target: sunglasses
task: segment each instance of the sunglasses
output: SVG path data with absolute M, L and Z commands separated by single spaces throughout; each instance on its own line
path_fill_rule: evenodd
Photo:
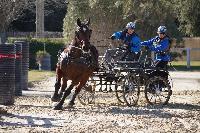
M 134 28 L 133 28 L 129 28 L 127 29 L 134 30 Z
M 166 33 L 157 33 L 160 34 L 164 35 Z

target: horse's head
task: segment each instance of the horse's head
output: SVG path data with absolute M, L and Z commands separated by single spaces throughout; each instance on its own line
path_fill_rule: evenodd
M 92 31 L 90 28 L 89 30 L 90 20 L 89 20 L 86 22 L 85 23 L 80 21 L 79 17 L 77 20 L 77 28 L 75 32 L 75 36 L 76 44 L 80 46 L 77 46 L 81 48 L 85 51 L 88 51 L 90 46 L 90 42 L 89 42 Z

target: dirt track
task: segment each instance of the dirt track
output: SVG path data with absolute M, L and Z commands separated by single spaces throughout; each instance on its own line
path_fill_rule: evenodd
M 116 104 L 116 99 L 114 98 L 108 105 L 98 104 L 91 106 L 83 106 L 78 103 L 76 104 L 75 108 L 71 109 L 64 108 L 64 111 L 56 111 L 52 109 L 53 103 L 49 100 L 53 90 L 54 78 L 49 78 L 49 80 L 41 83 L 32 88 L 28 91 L 24 91 L 22 97 L 17 97 L 13 106 L 4 107 L 8 113 L 0 112 L 0 132 L 74 132 L 186 132 L 200 132 L 200 76 L 200 72 L 189 73 L 181 72 L 171 73 L 174 83 L 173 94 L 171 97 L 168 105 L 164 107 L 154 106 L 150 106 L 145 103 L 142 94 L 139 103 L 138 107 L 126 107 Z

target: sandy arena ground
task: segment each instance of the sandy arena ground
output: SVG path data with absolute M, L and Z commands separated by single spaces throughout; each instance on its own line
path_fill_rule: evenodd
M 54 132 L 89 132 L 96 133 L 94 132 L 118 133 L 137 132 L 141 133 L 146 132 L 150 133 L 161 132 L 174 132 L 189 133 L 200 132 L 200 72 L 171 72 L 171 76 L 173 80 L 173 94 L 171 97 L 168 105 L 163 107 L 159 106 L 151 106 L 146 104 L 143 93 L 141 95 L 138 106 L 134 107 L 130 107 L 119 105 L 113 93 L 105 94 L 114 97 L 106 104 L 99 104 L 84 106 L 77 102 L 75 107 L 70 109 L 66 108 L 66 103 L 64 106 L 64 110 L 58 111 L 51 108 L 55 104 L 51 102 L 50 97 L 52 95 L 55 79 L 53 76 L 47 80 L 35 85 L 35 87 L 31 88 L 27 91 L 23 91 L 23 96 L 15 98 L 15 105 L 11 106 L 2 106 L 0 109 L 0 133 L 10 132 L 13 133 Z M 96 98 L 101 100 L 101 97 Z

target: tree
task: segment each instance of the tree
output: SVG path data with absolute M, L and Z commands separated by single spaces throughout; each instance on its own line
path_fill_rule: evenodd
M 65 38 L 69 41 L 71 40 L 74 33 L 75 25 L 75 21 L 78 17 L 81 18 L 91 18 L 91 27 L 93 31 L 92 35 L 91 42 L 98 46 L 103 45 L 103 46 L 107 45 L 108 47 L 109 43 L 108 37 L 112 36 L 112 33 L 119 30 L 123 30 L 123 29 L 128 22 L 132 21 L 136 21 L 136 31 L 143 41 L 144 40 L 149 39 L 157 34 L 157 28 L 161 25 L 167 26 L 168 31 L 168 35 L 173 38 L 177 38 L 176 47 L 183 47 L 179 45 L 182 39 L 182 35 L 178 28 L 177 22 L 177 18 L 176 8 L 174 8 L 173 0 L 114 0 L 84 0 L 80 1 L 76 0 L 69 0 L 68 11 L 64 20 L 64 25 L 63 29 Z M 180 56 L 176 52 L 175 56 Z
M 175 9 L 176 9 L 177 18 L 179 26 L 180 31 L 183 33 L 187 36 L 200 36 L 200 5 L 200 1 L 198 0 L 175 0 L 173 4 L 174 8 Z
M 45 0 L 45 17 L 44 21 L 45 25 L 45 30 L 48 31 L 62 31 L 63 25 L 63 20 L 65 16 L 67 9 L 67 2 L 64 0 Z
M 44 6 L 45 11 L 44 12 L 44 27 L 45 31 L 58 31 L 62 32 L 63 28 L 63 20 L 65 16 L 67 9 L 67 2 L 64 0 L 45 0 Z M 21 13 L 19 17 L 12 22 L 8 28 L 14 31 L 26 31 L 24 32 L 36 31 L 36 23 L 35 25 L 36 19 L 36 8 L 35 1 L 37 0 L 27 0 L 28 4 Z
M 119 29 L 120 26 L 121 28 L 121 21 L 123 17 L 121 17 L 122 11 L 121 13 L 122 9 L 121 2 L 117 3 L 119 1 L 117 0 L 84 0 L 80 1 L 76 0 L 69 0 L 68 8 L 68 12 L 64 20 L 64 24 L 63 28 L 65 37 L 69 42 L 72 38 L 72 36 L 74 32 L 75 27 L 75 23 L 77 18 L 86 19 L 90 18 L 91 20 L 91 26 L 93 31 L 92 40 L 97 42 L 102 41 L 110 36 L 113 30 Z
M 180 32 L 178 31 L 178 27 L 175 22 L 176 18 L 176 15 L 172 7 L 171 1 L 167 0 L 144 0 L 140 1 L 136 0 L 125 0 L 124 9 L 125 11 L 126 9 L 125 16 L 130 16 L 136 20 L 138 21 L 138 25 L 137 29 L 139 34 L 141 35 L 143 39 L 147 39 L 151 37 L 156 34 L 156 32 L 157 28 L 161 25 L 163 25 L 167 26 L 168 32 L 169 35 L 173 37 L 180 37 Z M 130 20 L 130 18 L 127 17 L 125 18 Z
M 1 17 L 0 26 L 0 43 L 5 43 L 6 39 L 5 32 L 6 32 L 9 25 L 12 21 L 18 17 L 17 15 L 20 14 L 21 11 L 23 7 L 27 4 L 26 1 L 27 0 L 1 0 L 0 3 L 0 19 Z
M 64 35 L 67 41 L 71 41 L 72 39 L 73 34 L 76 27 L 75 24 L 77 18 L 84 19 L 82 18 L 87 18 L 89 17 L 90 9 L 89 4 L 89 0 L 84 0 L 80 2 L 78 1 L 80 0 L 68 0 L 69 4 L 68 2 L 68 8 L 67 8 L 68 10 L 66 15 L 64 19 L 63 29 Z
M 124 26 L 123 11 L 123 5 L 122 1 L 116 0 L 97 0 L 95 1 L 90 1 L 90 6 L 92 14 L 90 14 L 92 25 L 93 33 L 92 37 L 93 41 L 96 45 L 108 45 L 109 43 L 108 37 L 110 37 L 114 31 L 121 30 Z
M 157 28 L 161 25 L 166 25 L 168 29 L 168 33 L 173 37 L 179 37 L 181 35 L 175 22 L 177 18 L 172 7 L 171 1 L 165 0 L 140 0 L 142 1 L 134 0 L 84 0 L 80 2 L 76 1 L 77 2 L 70 0 L 68 7 L 69 9 L 65 19 L 65 23 L 71 23 L 71 25 L 64 25 L 64 33 L 68 35 L 71 31 L 70 27 L 74 25 L 74 20 L 78 17 L 84 18 L 91 17 L 92 23 L 93 34 L 94 40 L 100 40 L 108 38 L 113 32 L 118 30 L 122 30 L 126 23 L 130 21 L 137 21 L 136 28 L 136 32 L 144 39 L 148 39 L 156 34 Z M 87 12 L 83 11 L 87 9 Z

